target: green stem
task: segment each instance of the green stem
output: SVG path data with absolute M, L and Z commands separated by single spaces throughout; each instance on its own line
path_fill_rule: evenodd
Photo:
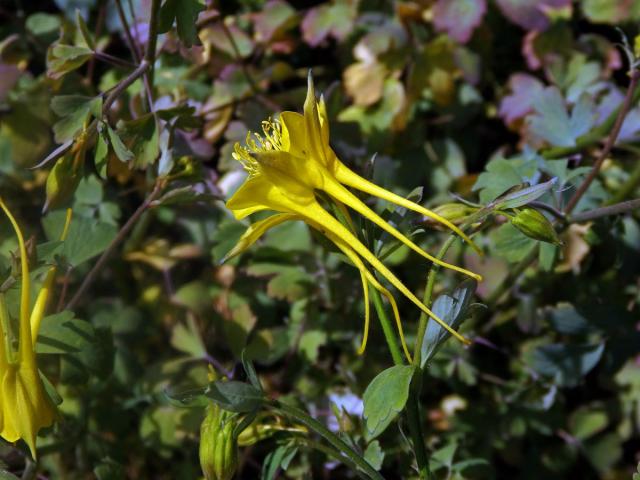
M 412 388 L 406 406 L 406 410 L 407 420 L 414 448 L 414 452 L 419 471 L 419 477 L 423 480 L 429 480 L 432 476 L 429 465 L 428 456 L 424 439 L 424 435 L 422 429 L 422 419 L 420 413 L 419 392 L 420 388 Z M 417 396 L 414 392 L 418 392 Z
M 380 293 L 375 289 L 371 287 L 370 294 L 375 308 L 379 318 L 388 347 L 394 362 L 396 365 L 400 365 L 404 364 L 404 358 L 399 346 L 393 325 L 388 317 L 384 307 Z
M 321 423 L 302 410 L 290 405 L 288 405 L 277 400 L 272 400 L 267 404 L 279 412 L 283 415 L 291 418 L 313 431 L 325 439 L 331 446 L 345 455 L 340 459 L 353 466 L 358 468 L 368 475 L 371 479 L 378 480 L 384 480 L 384 477 L 371 466 L 359 453 L 354 450 L 338 436 L 329 430 Z
M 420 316 L 418 328 L 413 355 L 413 363 L 417 368 L 421 368 L 421 361 L 422 345 L 429 319 L 429 318 L 423 311 Z M 428 274 L 427 282 L 423 298 L 423 304 L 430 308 L 435 282 L 436 276 L 441 267 L 433 262 Z M 447 239 L 436 256 L 437 260 L 443 260 L 442 259 L 457 237 L 455 234 L 451 234 Z
M 351 461 L 346 457 L 338 450 L 329 446 L 327 446 L 319 442 L 316 442 L 304 437 L 296 438 L 296 443 L 301 446 L 316 450 L 323 453 L 329 457 L 339 462 L 344 462 L 348 463 L 354 470 L 357 475 L 361 478 L 368 478 L 368 476 L 364 475 L 357 467 L 355 464 L 350 463 Z
M 25 468 L 21 477 L 21 480 L 32 480 L 36 478 L 37 472 L 37 463 L 26 456 L 26 461 Z
M 419 406 L 419 395 L 410 395 L 406 407 L 406 411 L 407 421 L 415 455 L 421 479 L 426 480 L 432 477 L 429 468 L 428 457 L 421 425 L 422 425 Z M 370 289 L 371 296 L 382 327 L 387 344 L 394 362 L 397 365 L 404 365 L 404 357 L 400 349 L 393 325 L 388 316 L 384 307 L 380 293 L 375 289 Z

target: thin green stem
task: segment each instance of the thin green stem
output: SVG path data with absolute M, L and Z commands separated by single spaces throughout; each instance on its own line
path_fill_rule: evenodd
M 414 347 L 413 358 L 413 364 L 420 368 L 421 361 L 422 345 L 429 319 L 429 318 L 423 311 L 420 316 L 416 339 Z M 441 267 L 433 262 L 428 274 L 427 282 L 423 298 L 423 304 L 430 308 L 434 289 L 436 276 Z M 451 234 L 447 239 L 436 256 L 441 261 L 457 237 L 455 234 Z
M 331 446 L 345 455 L 341 459 L 352 466 L 356 467 L 368 475 L 371 479 L 378 480 L 384 480 L 384 477 L 378 472 L 357 452 L 339 437 L 328 429 L 321 423 L 302 410 L 290 405 L 281 402 L 277 400 L 271 400 L 268 404 L 269 406 L 283 415 L 293 419 L 316 433 L 326 440 Z
M 370 478 L 360 470 L 358 469 L 356 464 L 351 462 L 351 459 L 342 455 L 340 451 L 336 449 L 318 442 L 309 439 L 305 437 L 296 437 L 296 443 L 301 446 L 316 450 L 339 462 L 347 463 L 355 472 L 360 478 Z
M 426 480 L 431 477 L 427 453 L 422 430 L 419 403 L 419 395 L 410 395 L 406 405 L 406 414 L 409 431 L 412 440 L 414 452 L 421 479 Z M 395 365 L 404 365 L 404 357 L 400 349 L 393 325 L 385 310 L 380 293 L 375 289 L 370 289 L 371 298 L 379 318 L 388 347 Z
M 37 472 L 37 467 L 38 467 L 37 463 L 30 458 L 26 456 L 26 461 L 25 468 L 21 476 L 21 480 L 32 480 L 36 478 Z
M 394 362 L 396 365 L 400 365 L 404 364 L 404 357 L 398 344 L 398 340 L 396 336 L 394 328 L 388 316 L 384 307 L 380 293 L 375 288 L 370 288 L 370 294 L 380 322 L 383 329 L 383 331 L 388 347 Z
M 424 439 L 424 435 L 422 429 L 422 419 L 420 413 L 420 407 L 419 396 L 414 393 L 419 391 L 419 388 L 412 388 L 406 406 L 406 415 L 410 433 L 412 440 L 420 477 L 423 480 L 429 480 L 432 476 L 429 465 L 428 456 Z

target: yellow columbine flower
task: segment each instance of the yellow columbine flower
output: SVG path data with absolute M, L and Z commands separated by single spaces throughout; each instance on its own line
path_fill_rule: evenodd
M 17 236 L 20 251 L 21 281 L 20 303 L 17 346 L 11 333 L 11 324 L 4 294 L 0 292 L 0 374 L 0 436 L 11 443 L 21 439 L 27 443 L 34 458 L 36 457 L 36 437 L 39 430 L 52 424 L 55 417 L 55 408 L 48 399 L 37 368 L 35 346 L 40 325 L 54 281 L 56 268 L 50 266 L 42 287 L 38 294 L 32 311 L 30 307 L 30 282 L 27 252 L 23 235 L 14 217 L 0 197 L 0 207 L 8 217 Z M 72 211 L 68 210 L 66 223 L 61 240 L 65 239 Z
M 410 360 L 396 305 L 392 296 L 367 269 L 362 258 L 419 308 L 461 341 L 466 340 L 434 314 L 347 228 L 321 206 L 316 197 L 316 191 L 323 191 L 343 210 L 345 205 L 362 215 L 430 261 L 480 280 L 480 275 L 442 261 L 430 255 L 379 216 L 346 188 L 352 187 L 432 218 L 456 232 L 477 249 L 471 240 L 455 225 L 430 210 L 384 189 L 355 174 L 339 160 L 329 145 L 329 127 L 325 104 L 322 98 L 317 103 L 311 76 L 303 115 L 293 112 L 282 112 L 279 121 L 263 121 L 263 135 L 248 134 L 245 148 L 236 143 L 233 157 L 242 163 L 249 176 L 226 204 L 238 220 L 259 211 L 270 210 L 281 212 L 251 225 L 225 260 L 245 250 L 269 229 L 288 220 L 302 220 L 329 238 L 354 264 L 360 271 L 365 297 L 365 330 L 359 353 L 363 352 L 366 345 L 369 322 L 368 285 L 380 291 L 391 303 L 405 353 Z

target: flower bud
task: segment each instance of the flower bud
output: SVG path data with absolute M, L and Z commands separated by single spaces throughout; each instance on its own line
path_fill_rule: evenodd
M 458 225 L 468 218 L 468 216 L 477 211 L 478 209 L 461 203 L 445 203 L 435 208 L 433 212 L 448 220 L 454 224 Z M 426 216 L 425 220 L 434 226 L 439 226 L 441 224 Z
M 510 221 L 516 228 L 529 237 L 538 240 L 558 245 L 562 244 L 551 222 L 541 213 L 533 208 L 525 207 L 519 211 Z
M 68 154 L 57 160 L 47 178 L 46 185 L 46 196 L 45 211 L 54 208 L 68 201 L 73 195 L 81 179 L 81 173 L 77 167 L 73 156 Z
M 233 435 L 236 424 L 234 414 L 223 410 L 216 404 L 212 404 L 207 407 L 207 412 L 201 427 L 201 435 L 199 452 L 201 467 L 206 480 L 230 480 L 234 477 L 238 464 L 238 451 L 237 438 Z

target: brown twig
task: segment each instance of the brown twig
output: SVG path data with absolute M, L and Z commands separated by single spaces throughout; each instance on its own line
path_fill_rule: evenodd
M 603 207 L 584 212 L 579 213 L 569 218 L 570 223 L 583 223 L 605 217 L 627 213 L 640 208 L 640 198 L 639 198 Z
M 67 269 L 63 278 L 62 288 L 55 311 L 58 313 L 62 311 L 64 306 L 64 302 L 66 298 L 68 287 L 70 280 L 70 276 L 73 269 L 70 265 Z
M 111 255 L 115 250 L 123 241 L 142 215 L 149 209 L 152 203 L 159 195 L 162 189 L 162 182 L 157 181 L 153 189 L 144 201 L 122 227 L 87 275 L 74 295 L 64 308 L 70 310 L 74 308 L 83 296 Z
M 151 66 L 147 76 L 150 85 L 154 86 L 154 66 L 156 55 L 158 31 L 160 4 L 160 0 L 152 0 L 151 9 L 149 20 L 149 34 L 146 51 L 145 52 L 145 59 Z
M 140 63 L 142 57 L 141 53 L 138 49 L 138 46 L 133 37 L 131 33 L 131 30 L 124 11 L 122 7 L 121 0 L 115 0 L 116 7 L 121 24 L 124 31 L 125 36 L 129 48 L 136 64 Z
M 142 54 L 137 43 L 131 33 L 131 29 L 122 6 L 121 0 L 116 0 L 116 5 L 118 12 L 119 18 L 127 40 L 127 43 L 136 64 L 140 64 L 142 60 Z M 149 72 L 147 72 L 143 79 L 143 81 L 147 97 L 147 102 L 150 110 L 152 109 L 153 101 L 153 97 L 152 80 L 150 79 Z M 147 61 L 152 67 L 153 61 Z
M 106 15 L 106 11 L 105 0 L 99 0 L 98 5 L 98 15 L 96 20 L 95 33 L 95 37 L 97 40 L 102 31 L 103 26 Z M 86 79 L 87 82 L 90 83 L 93 77 L 95 66 L 96 57 L 95 55 L 99 52 L 94 52 L 94 55 L 90 60 L 87 68 Z
M 625 119 L 629 111 L 632 107 L 632 102 L 638 81 L 640 80 L 640 70 L 633 70 L 628 88 L 622 105 L 619 111 L 612 129 L 606 140 L 603 148 L 597 158 L 590 172 L 571 198 L 564 209 L 565 214 L 570 214 L 598 174 L 604 161 L 608 156 L 616 142 Z
M 137 68 L 124 79 L 116 85 L 104 101 L 103 108 L 103 113 L 106 113 L 123 92 L 139 78 L 150 68 L 150 64 L 144 59 Z

